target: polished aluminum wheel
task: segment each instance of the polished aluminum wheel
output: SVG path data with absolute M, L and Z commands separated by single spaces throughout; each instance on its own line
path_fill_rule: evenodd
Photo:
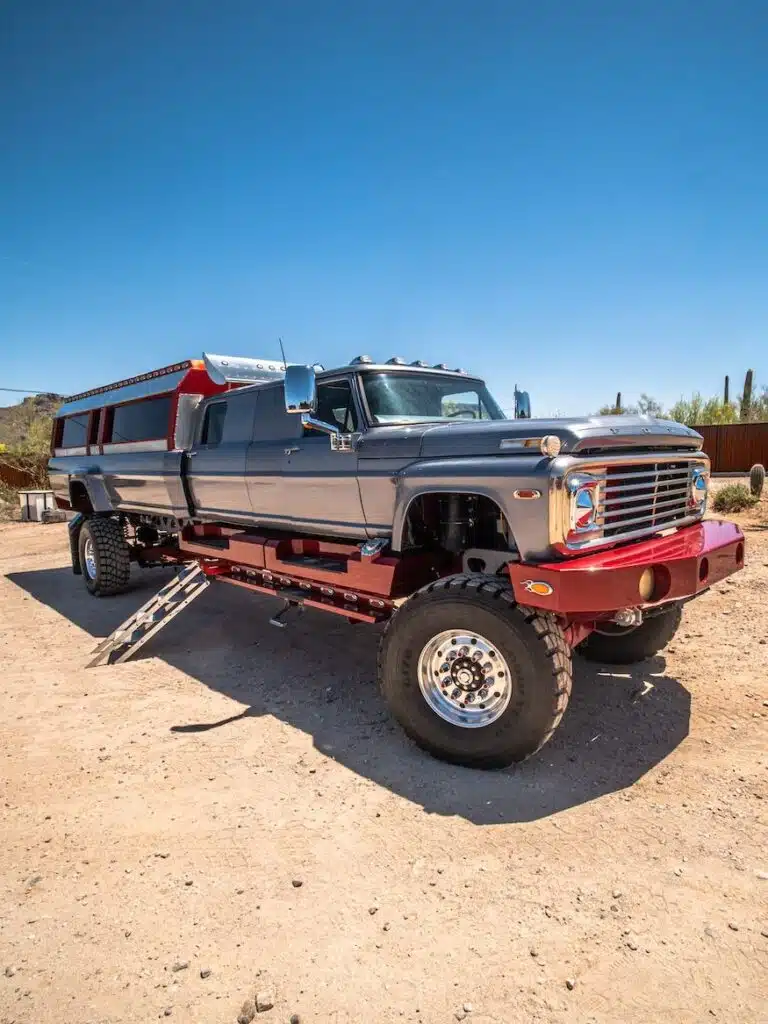
M 85 541 L 83 554 L 85 570 L 90 580 L 96 580 L 97 570 L 93 540 L 88 536 Z
M 490 725 L 502 715 L 508 706 L 512 692 L 512 677 L 507 663 L 495 646 L 478 633 L 456 630 L 447 630 L 436 635 L 424 647 L 419 658 L 418 675 L 420 688 L 426 702 L 435 713 L 453 725 L 465 728 L 477 728 Z

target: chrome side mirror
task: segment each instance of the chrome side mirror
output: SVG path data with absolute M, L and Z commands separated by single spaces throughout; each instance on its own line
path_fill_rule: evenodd
M 298 365 L 291 365 L 286 368 L 284 382 L 285 404 L 286 412 L 312 415 L 317 410 L 317 397 L 315 371 L 312 366 Z
M 285 404 L 286 412 L 300 414 L 302 425 L 329 435 L 331 448 L 335 451 L 352 451 L 351 435 L 343 435 L 337 426 L 317 419 L 314 415 L 317 409 L 317 396 L 315 368 L 307 365 L 291 365 L 286 368 L 284 382 Z

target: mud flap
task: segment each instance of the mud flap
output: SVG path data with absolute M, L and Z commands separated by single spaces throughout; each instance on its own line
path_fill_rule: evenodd
M 80 532 L 85 521 L 84 514 L 77 512 L 68 523 L 69 536 L 72 570 L 75 575 L 82 575 L 82 570 L 79 555 L 79 540 Z

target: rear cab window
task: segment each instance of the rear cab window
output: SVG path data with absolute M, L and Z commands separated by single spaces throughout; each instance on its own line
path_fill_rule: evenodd
M 227 408 L 227 402 L 216 402 L 207 406 L 201 430 L 200 444 L 209 447 L 218 446 L 222 440 Z

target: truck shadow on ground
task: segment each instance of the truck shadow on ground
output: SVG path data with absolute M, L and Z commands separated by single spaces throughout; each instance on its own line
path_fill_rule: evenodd
M 279 603 L 216 582 L 145 646 L 136 658 L 159 658 L 244 707 L 217 721 L 179 722 L 172 730 L 199 741 L 201 758 L 205 759 L 206 735 L 242 719 L 271 714 L 310 735 L 317 749 L 358 774 L 423 807 L 425 812 L 460 816 L 479 825 L 533 821 L 630 786 L 677 748 L 689 732 L 690 694 L 677 680 L 666 675 L 662 656 L 618 671 L 576 659 L 573 693 L 569 709 L 550 743 L 533 760 L 501 773 L 483 773 L 441 764 L 416 749 L 392 720 L 375 684 L 378 629 L 353 624 L 330 614 L 308 611 L 279 631 L 268 624 Z M 9 580 L 99 640 L 114 629 L 154 593 L 170 575 L 164 571 L 138 577 L 130 592 L 108 600 L 93 600 L 68 568 L 9 574 Z M 79 656 L 84 664 L 93 645 L 87 642 Z

